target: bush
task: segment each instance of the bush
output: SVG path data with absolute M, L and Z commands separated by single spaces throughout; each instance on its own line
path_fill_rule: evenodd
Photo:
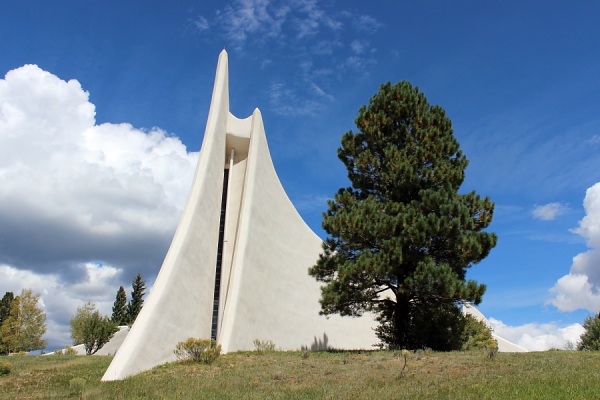
M 7 362 L 1 361 L 0 362 L 0 376 L 7 375 L 10 373 L 11 369 L 11 364 Z
M 77 350 L 69 346 L 66 346 L 65 349 L 56 349 L 53 354 L 56 355 L 60 356 L 63 355 L 69 355 L 69 356 L 73 355 L 77 355 Z
M 477 347 L 482 350 L 485 358 L 489 359 L 493 359 L 496 355 L 499 349 L 497 341 L 494 339 L 489 339 L 485 341 L 478 342 Z
M 186 359 L 188 358 L 195 362 L 210 364 L 216 360 L 220 356 L 221 350 L 221 345 L 217 345 L 216 341 L 212 339 L 201 339 L 189 338 L 185 341 L 178 343 L 174 352 L 178 359 Z
M 491 328 L 486 325 L 483 321 L 480 321 L 471 315 L 468 314 L 464 316 L 464 327 L 462 333 L 462 349 L 466 350 L 486 348 L 492 348 L 495 344 L 496 352 L 498 347 L 497 342 L 493 337 Z
M 581 351 L 596 351 L 600 350 L 600 315 L 598 316 L 588 316 L 585 320 L 583 325 L 585 332 L 581 335 L 580 340 L 578 344 L 577 349 Z
M 267 340 L 263 341 L 258 339 L 254 339 L 253 343 L 257 352 L 271 352 L 276 350 L 276 346 L 274 342 L 271 340 Z

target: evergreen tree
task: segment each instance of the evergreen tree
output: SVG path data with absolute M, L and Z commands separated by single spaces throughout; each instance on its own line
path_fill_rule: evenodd
M 121 285 L 117 292 L 115 301 L 112 310 L 112 320 L 118 325 L 122 325 L 127 324 L 127 307 L 126 292 L 124 287 Z
M 10 315 L 11 304 L 14 299 L 14 295 L 13 292 L 6 292 L 0 301 L 0 327 L 1 325 L 5 319 L 7 319 Z
M 20 295 L 15 298 L 11 303 L 11 309 L 9 317 L 4 320 L 0 329 L 2 353 L 19 352 L 23 351 L 26 352 L 45 348 L 47 344 L 47 340 L 42 340 L 42 336 L 46 333 L 46 314 L 38 303 L 41 296 L 39 293 L 35 293 L 30 289 L 23 289 Z
M 18 351 L 17 349 L 19 342 L 19 321 L 20 301 L 20 297 L 18 296 L 11 301 L 9 314 L 4 320 L 0 328 L 0 354 L 4 355 Z
M 600 351 L 600 313 L 596 316 L 588 316 L 585 320 L 583 325 L 585 332 L 581 335 L 580 340 L 578 344 L 578 350 L 589 351 Z
M 114 335 L 118 330 L 117 324 L 107 316 L 101 316 L 95 305 L 89 301 L 84 305 L 77 308 L 76 315 L 70 320 L 71 330 L 71 335 L 74 345 L 83 344 L 86 351 L 86 355 L 90 355 L 94 354 L 106 344 Z
M 132 288 L 131 299 L 128 305 L 127 314 L 127 320 L 129 324 L 133 324 L 143 306 L 144 301 L 143 299 L 145 288 L 145 281 L 142 280 L 141 274 L 138 274 L 132 283 Z
M 461 315 L 456 304 L 464 300 L 479 304 L 486 286 L 465 278 L 467 269 L 487 256 L 496 243 L 496 235 L 481 231 L 491 224 L 494 206 L 488 197 L 483 199 L 474 192 L 458 194 L 468 162 L 453 134 L 450 120 L 441 107 L 429 105 L 424 95 L 406 81 L 393 85 L 387 83 L 372 97 L 368 106 L 362 106 L 355 121 L 359 132 L 350 131 L 342 136 L 338 156 L 347 168 L 352 187 L 340 189 L 328 203 L 328 211 L 324 213 L 322 226 L 328 235 L 316 265 L 310 268 L 309 273 L 323 284 L 321 301 L 322 313 L 359 316 L 367 310 L 377 314 L 380 325 L 377 332 L 381 340 L 389 346 L 405 348 L 429 347 L 435 349 L 456 348 L 461 344 L 454 339 L 462 332 Z

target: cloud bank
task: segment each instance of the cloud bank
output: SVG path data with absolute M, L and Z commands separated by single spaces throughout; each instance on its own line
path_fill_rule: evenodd
M 543 324 L 533 323 L 526 324 L 519 326 L 510 326 L 505 324 L 501 321 L 493 318 L 488 318 L 496 334 L 530 351 L 542 351 L 554 348 L 559 349 L 564 349 L 569 343 L 576 344 L 584 330 L 583 326 L 577 323 L 562 327 L 552 323 Z
M 559 279 L 551 290 L 555 297 L 548 302 L 557 307 L 559 311 L 573 311 L 579 309 L 586 309 L 596 314 L 600 309 L 600 183 L 596 183 L 586 191 L 584 202 L 585 216 L 579 223 L 579 227 L 572 231 L 585 239 L 589 250 L 574 256 L 569 274 Z
M 35 65 L 26 65 L 8 72 L 0 82 L 0 283 L 0 290 L 19 292 L 23 288 L 31 288 L 41 293 L 48 315 L 49 339 L 64 342 L 65 325 L 77 306 L 89 299 L 95 300 L 104 312 L 109 311 L 120 282 L 130 282 L 138 271 L 151 282 L 159 268 L 175 228 L 192 180 L 198 154 L 189 152 L 179 139 L 157 128 L 137 129 L 128 124 L 95 124 L 95 106 L 89 102 L 89 95 L 76 80 L 65 81 Z

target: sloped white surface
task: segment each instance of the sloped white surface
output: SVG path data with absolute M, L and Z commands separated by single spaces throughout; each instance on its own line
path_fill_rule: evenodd
M 501 337 L 494 333 L 492 333 L 493 337 L 497 340 L 498 344 L 498 352 L 529 352 L 525 349 Z M 484 322 L 489 328 L 493 330 L 492 326 L 485 316 L 473 305 L 468 303 L 464 303 L 462 309 L 463 315 L 471 315 L 480 321 Z
M 321 250 L 321 241 L 304 222 L 287 196 L 276 174 L 268 148 L 262 118 L 258 109 L 247 119 L 238 119 L 229 112 L 227 54 L 224 50 L 219 57 L 212 100 L 196 173 L 187 203 L 167 255 L 144 307 L 102 379 L 106 381 L 120 379 L 175 359 L 173 352 L 177 343 L 190 337 L 210 339 L 223 182 L 225 173 L 229 178 L 225 218 L 225 231 L 220 289 L 217 340 L 225 351 L 254 349 L 254 339 L 271 340 L 281 349 L 320 348 L 369 348 L 377 341 L 373 329 L 375 323 L 369 315 L 358 319 L 319 316 L 319 284 L 308 275 L 308 268 L 315 263 Z

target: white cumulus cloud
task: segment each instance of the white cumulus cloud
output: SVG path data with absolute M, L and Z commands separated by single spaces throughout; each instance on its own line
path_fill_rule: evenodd
M 43 337 L 49 341 L 49 349 L 72 344 L 70 337 L 70 318 L 75 314 L 77 307 L 88 301 L 94 302 L 103 314 L 110 314 L 119 284 L 118 280 L 123 270 L 111 266 L 88 263 L 74 265 L 74 269 L 81 271 L 80 277 L 72 282 L 65 280 L 57 273 L 40 274 L 30 270 L 17 268 L 7 265 L 0 265 L 0 279 L 2 283 L 2 295 L 7 291 L 13 292 L 16 297 L 24 287 L 41 294 L 40 302 L 47 316 L 47 332 Z M 128 292 L 132 292 L 129 287 Z
M 569 343 L 576 344 L 584 330 L 583 326 L 577 323 L 565 326 L 560 326 L 553 323 L 539 324 L 535 322 L 518 326 L 508 326 L 501 321 L 490 317 L 489 321 L 497 335 L 514 343 L 521 347 L 531 351 L 541 351 L 548 350 L 553 348 L 562 349 Z
M 147 281 L 152 281 L 159 268 L 175 228 L 192 180 L 198 154 L 189 152 L 180 140 L 158 128 L 148 130 L 135 128 L 129 124 L 95 124 L 95 105 L 90 103 L 88 94 L 77 80 L 66 81 L 34 65 L 26 65 L 8 72 L 0 82 L 0 281 L 2 290 L 18 292 L 23 288 L 31 288 L 42 293 L 48 316 L 48 338 L 64 341 L 69 319 L 78 305 L 90 299 L 97 302 L 101 310 L 109 312 L 120 282 L 130 282 L 139 271 Z
M 572 231 L 585 238 L 589 250 L 574 256 L 569 274 L 559 279 L 551 290 L 555 296 L 548 301 L 562 311 L 572 311 L 578 309 L 586 309 L 594 313 L 600 311 L 600 183 L 597 183 L 587 190 L 584 201 L 585 217 L 579 222 L 579 227 Z

